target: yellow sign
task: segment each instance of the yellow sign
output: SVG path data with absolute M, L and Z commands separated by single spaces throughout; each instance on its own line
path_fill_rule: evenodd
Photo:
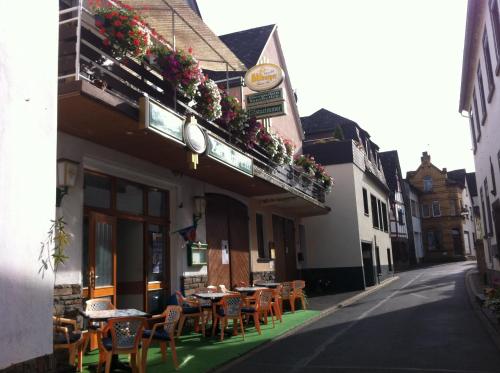
M 273 64 L 267 63 L 263 63 L 255 66 L 249 69 L 245 75 L 245 83 L 247 87 L 254 91 L 266 91 L 274 88 L 281 84 L 284 78 L 284 72 L 280 66 Z

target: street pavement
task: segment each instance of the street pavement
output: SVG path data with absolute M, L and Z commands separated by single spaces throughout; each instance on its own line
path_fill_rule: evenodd
M 243 373 L 285 372 L 289 373 L 300 372 L 392 373 L 397 372 L 456 373 L 500 373 L 500 352 L 472 309 L 465 286 L 465 272 L 476 265 L 472 261 L 440 265 L 399 273 L 400 279 L 354 303 L 335 312 L 307 326 L 296 333 L 280 340 L 250 355 L 245 359 L 226 367 L 223 371 Z

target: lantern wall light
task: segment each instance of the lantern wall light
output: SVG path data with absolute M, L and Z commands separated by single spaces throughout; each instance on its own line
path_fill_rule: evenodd
M 57 162 L 57 178 L 56 201 L 56 206 L 60 207 L 63 198 L 68 192 L 68 188 L 76 186 L 76 181 L 78 173 L 78 167 L 79 163 L 71 160 L 65 159 L 59 159 Z

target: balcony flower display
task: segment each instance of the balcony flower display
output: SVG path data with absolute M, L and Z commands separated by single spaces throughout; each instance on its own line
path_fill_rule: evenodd
M 180 49 L 176 50 L 171 50 L 164 46 L 160 45 L 150 49 L 150 54 L 154 57 L 155 65 L 158 67 L 164 78 L 181 91 L 184 96 L 189 99 L 193 99 L 197 96 L 199 86 L 204 79 L 204 77 L 198 61 L 193 57 L 191 49 L 186 52 Z
M 285 153 L 284 160 L 284 164 L 291 165 L 293 160 L 293 156 L 295 151 L 295 146 L 291 140 L 286 139 L 284 140 L 283 140 L 286 152 Z
M 276 137 L 272 134 L 264 127 L 262 127 L 257 134 L 257 142 L 261 147 L 267 154 L 271 159 L 275 160 L 276 155 L 278 146 Z
M 196 105 L 194 109 L 199 112 L 202 116 L 208 120 L 213 121 L 221 117 L 222 113 L 221 100 L 221 94 L 219 89 L 215 82 L 211 79 L 205 78 L 203 82 L 198 86 L 199 93 L 196 99 Z
M 315 176 L 316 170 L 316 163 L 314 159 L 314 157 L 307 155 L 299 155 L 295 157 L 294 162 L 295 165 L 302 168 L 305 173 L 311 176 Z
M 333 178 L 329 175 L 327 173 L 324 167 L 320 164 L 316 163 L 315 166 L 315 175 L 316 181 L 322 185 L 327 189 L 330 190 L 333 185 Z
M 257 134 L 263 127 L 262 123 L 258 121 L 255 117 L 251 117 L 246 121 L 245 126 L 244 132 L 242 135 L 242 140 L 246 149 L 252 149 L 257 143 Z
M 216 123 L 220 125 L 227 130 L 234 136 L 239 136 L 243 134 L 245 128 L 245 124 L 247 120 L 247 116 L 238 99 L 223 92 L 221 99 L 221 108 L 222 114 Z
M 105 36 L 103 44 L 111 48 L 112 55 L 116 58 L 121 58 L 128 53 L 135 57 L 141 57 L 145 55 L 150 43 L 149 34 L 146 30 L 143 23 L 138 14 L 133 8 L 125 4 L 118 4 L 122 7 L 116 7 L 109 4 L 103 5 L 99 1 L 95 1 L 91 6 L 96 16 L 95 23 L 99 30 L 99 33 Z
M 285 144 L 283 139 L 279 136 L 273 133 L 273 137 L 275 142 L 276 150 L 273 160 L 280 165 L 286 164 L 285 163 L 285 158 L 287 155 Z

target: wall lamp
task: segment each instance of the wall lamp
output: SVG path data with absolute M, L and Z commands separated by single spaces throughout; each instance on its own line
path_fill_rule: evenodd
M 75 187 L 78 171 L 78 167 L 79 163 L 71 160 L 65 159 L 58 159 L 57 162 L 57 177 L 56 200 L 56 207 L 60 207 L 63 198 L 68 192 L 68 187 Z
M 206 204 L 206 200 L 204 196 L 194 196 L 193 199 L 194 207 L 193 216 L 193 220 L 196 221 L 200 220 L 205 212 Z

